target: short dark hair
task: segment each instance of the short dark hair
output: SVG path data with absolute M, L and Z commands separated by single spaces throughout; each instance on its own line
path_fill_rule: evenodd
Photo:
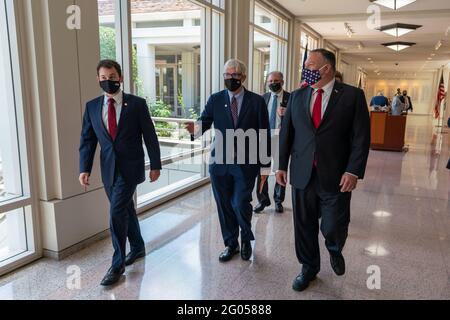
M 114 68 L 118 73 L 120 78 L 121 76 L 122 78 L 122 70 L 120 64 L 113 60 L 109 59 L 105 59 L 100 61 L 97 67 L 97 75 L 99 75 L 99 72 L 101 68 L 111 69 Z
M 336 57 L 334 53 L 328 50 L 320 48 L 321 49 L 315 49 L 310 52 L 313 52 L 320 53 L 331 66 L 332 66 L 333 70 L 336 70 Z

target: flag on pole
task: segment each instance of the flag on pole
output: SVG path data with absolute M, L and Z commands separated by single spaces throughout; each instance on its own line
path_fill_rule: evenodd
M 307 42 L 306 46 L 303 59 L 302 67 L 302 71 L 305 69 L 305 64 L 307 59 L 308 53 L 308 44 Z M 308 86 L 305 81 L 303 74 L 303 72 L 302 72 L 300 86 L 301 86 L 301 88 Z
M 445 96 L 445 92 L 443 75 L 442 73 L 439 85 L 437 94 L 437 98 L 434 110 L 434 115 L 435 119 L 439 118 L 440 114 L 440 109 L 442 101 L 443 100 Z

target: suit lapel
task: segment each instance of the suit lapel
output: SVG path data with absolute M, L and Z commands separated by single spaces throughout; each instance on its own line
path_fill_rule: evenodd
M 266 93 L 264 96 L 265 102 L 268 107 L 269 104 L 269 100 L 270 102 L 271 95 L 270 93 Z
M 248 111 L 249 94 L 247 90 L 244 87 L 244 95 L 242 104 L 240 112 L 238 118 L 238 122 L 236 127 L 238 128 L 243 119 Z
M 100 126 L 102 129 L 102 130 L 106 137 L 112 141 L 111 137 L 109 134 L 108 130 L 105 126 L 103 119 L 103 107 L 105 98 L 104 94 L 99 100 L 98 107 L 97 115 Z
M 307 87 L 304 92 L 304 97 L 303 99 L 305 103 L 304 111 L 305 111 L 307 119 L 309 119 L 309 124 L 310 124 L 312 129 L 315 130 L 316 130 L 314 126 L 312 121 L 312 117 L 310 109 L 311 101 L 313 93 L 314 90 L 310 87 Z
M 234 127 L 234 123 L 231 112 L 231 104 L 229 96 L 228 90 L 224 90 L 224 99 L 225 103 L 224 107 L 225 109 L 225 113 L 230 124 Z
M 128 113 L 129 107 L 129 95 L 124 93 L 123 92 L 122 105 L 121 112 L 118 125 L 117 131 L 117 135 L 119 134 L 121 129 L 123 126 L 123 122 L 127 121 L 126 120 L 126 117 Z
M 326 121 L 329 116 L 329 115 L 335 107 L 338 102 L 340 97 L 341 97 L 343 89 L 342 85 L 339 83 L 335 82 L 335 84 L 332 91 L 325 113 L 319 126 L 319 128 Z

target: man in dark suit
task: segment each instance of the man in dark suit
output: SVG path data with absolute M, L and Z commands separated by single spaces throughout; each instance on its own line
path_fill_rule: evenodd
M 125 270 L 125 266 L 131 264 L 137 259 L 145 256 L 145 245 L 141 235 L 139 224 L 136 214 L 133 198 L 137 185 L 145 181 L 145 162 L 143 144 L 144 140 L 150 160 L 151 169 L 150 174 L 150 181 L 154 182 L 159 178 L 161 169 L 160 150 L 156 133 L 145 100 L 123 92 L 120 87 L 123 80 L 121 68 L 117 62 L 110 60 L 102 60 L 97 67 L 98 81 L 105 94 L 87 103 L 84 116 L 80 142 L 80 184 L 86 188 L 89 184 L 89 179 L 92 169 L 95 152 L 99 142 L 101 149 L 101 171 L 103 184 L 110 203 L 110 227 L 114 252 L 112 260 L 112 265 L 103 279 L 101 285 L 111 285 L 117 282 Z M 130 243 L 131 252 L 125 256 L 127 236 Z
M 413 106 L 411 101 L 411 97 L 407 95 L 407 90 L 403 90 L 402 95 L 400 97 L 401 102 L 405 105 L 405 111 L 411 110 L 412 113 L 413 111 Z
M 186 124 L 186 129 L 195 136 L 201 135 L 214 125 L 215 131 L 215 139 L 211 154 L 212 159 L 209 169 L 213 191 L 217 206 L 219 218 L 225 249 L 218 258 L 222 262 L 230 261 L 233 256 L 239 252 L 239 228 L 241 235 L 241 258 L 248 261 L 252 254 L 251 241 L 255 239 L 251 228 L 252 208 L 251 203 L 253 190 L 256 178 L 262 167 L 267 168 L 270 172 L 270 134 L 268 113 L 264 100 L 261 96 L 246 90 L 243 86 L 246 76 L 246 65 L 237 59 L 231 59 L 225 63 L 224 72 L 225 85 L 227 89 L 211 96 L 196 124 Z M 265 147 L 268 151 L 265 157 L 261 156 Z M 248 134 L 248 138 L 243 136 Z
M 310 86 L 297 90 L 291 94 L 280 135 L 280 169 L 277 173 L 278 184 L 286 185 L 288 161 L 290 157 L 290 182 L 292 186 L 296 254 L 299 261 L 303 266 L 300 273 L 293 282 L 293 289 L 299 291 L 306 289 L 311 281 L 315 278 L 320 269 L 320 254 L 318 241 L 319 217 L 321 216 L 320 228 L 325 239 L 325 243 L 330 255 L 330 263 L 335 273 L 342 276 L 345 272 L 345 262 L 342 252 L 347 236 L 350 219 L 350 209 L 351 191 L 356 188 L 357 180 L 364 177 L 370 142 L 370 121 L 364 92 L 357 88 L 334 81 L 336 58 L 332 52 L 322 49 L 312 50 L 306 62 L 305 76 Z
M 268 74 L 267 78 L 267 82 L 270 92 L 265 93 L 263 96 L 268 109 L 271 134 L 272 169 L 273 173 L 278 169 L 279 157 L 278 149 L 279 133 L 282 123 L 290 93 L 284 90 L 283 91 L 284 81 L 284 75 L 279 71 L 273 71 Z M 268 189 L 268 179 L 262 180 L 261 174 L 258 174 L 257 187 L 256 193 L 259 203 L 254 209 L 255 214 L 263 211 L 265 207 L 271 205 Z M 274 193 L 275 211 L 281 214 L 284 210 L 282 204 L 285 198 L 285 188 L 277 183 L 275 183 Z

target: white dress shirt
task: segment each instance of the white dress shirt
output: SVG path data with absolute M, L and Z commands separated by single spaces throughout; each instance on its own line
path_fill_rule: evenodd
M 116 95 L 112 97 L 115 101 L 116 117 L 117 125 L 118 125 L 120 118 L 122 108 L 123 98 L 123 91 L 121 90 L 120 89 Z M 102 117 L 104 125 L 108 132 L 109 132 L 108 123 L 108 100 L 110 99 L 105 93 L 103 104 L 102 113 Z
M 325 112 L 327 107 L 334 87 L 335 81 L 334 79 L 331 81 L 323 87 L 321 89 L 324 91 L 322 95 L 322 108 L 321 117 L 323 118 Z M 316 101 L 318 89 L 314 89 L 311 99 L 310 106 L 310 112 L 312 116 L 315 101 Z

